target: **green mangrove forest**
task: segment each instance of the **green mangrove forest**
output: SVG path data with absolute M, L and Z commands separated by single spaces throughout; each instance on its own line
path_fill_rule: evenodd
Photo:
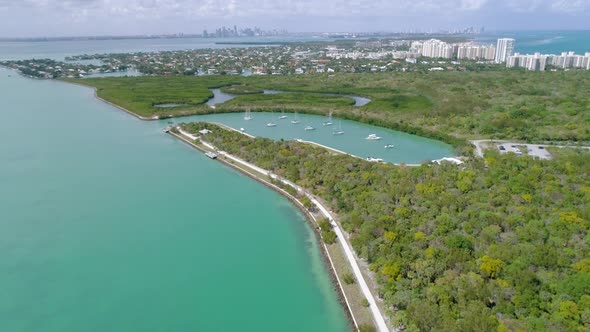
M 590 324 L 590 152 L 572 149 L 555 150 L 556 159 L 548 161 L 489 152 L 484 159 L 474 159 L 461 166 L 448 164 L 405 167 L 369 162 L 297 142 L 253 138 L 206 123 L 182 124 L 184 130 L 194 133 L 205 128 L 213 131 L 202 138 L 230 153 L 290 180 L 313 192 L 335 211 L 342 226 L 348 232 L 355 251 L 368 262 L 379 283 L 379 296 L 383 299 L 396 326 L 402 326 L 409 331 L 588 331 Z
M 366 74 L 333 74 L 241 77 L 220 75 L 216 76 L 129 77 L 76 79 L 68 80 L 97 88 L 97 95 L 144 117 L 166 117 L 219 112 L 243 112 L 245 108 L 257 111 L 295 111 L 317 114 L 334 112 L 334 116 L 369 123 L 445 141 L 459 148 L 459 153 L 465 154 L 471 149 L 465 139 L 491 138 L 496 139 L 515 139 L 531 142 L 552 141 L 577 143 L 590 141 L 590 101 L 586 87 L 590 86 L 590 71 L 548 72 L 487 71 L 483 72 L 378 73 Z M 212 97 L 211 88 L 220 88 L 227 93 L 235 93 L 237 97 L 212 109 L 205 104 Z M 327 93 L 368 97 L 373 101 L 361 107 L 355 107 L 353 99 L 343 96 L 332 96 Z M 301 93 L 295 94 L 262 94 L 264 89 Z M 160 108 L 157 104 L 177 103 L 180 107 Z

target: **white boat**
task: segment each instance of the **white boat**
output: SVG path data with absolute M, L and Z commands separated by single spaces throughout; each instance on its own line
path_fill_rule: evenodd
M 288 116 L 284 114 L 284 112 L 283 110 L 281 116 L 279 116 L 279 119 L 286 119 Z
M 268 127 L 276 127 L 277 126 L 276 123 L 270 122 L 265 125 Z
M 244 120 L 248 120 L 247 121 L 252 119 L 251 112 L 250 110 L 247 110 L 244 117 Z
M 303 129 L 307 131 L 315 130 L 315 128 L 311 126 L 307 126 Z
M 290 123 L 295 124 L 299 124 L 300 122 L 298 118 L 297 113 L 295 113 L 295 119 L 290 121 L 292 122 Z
M 344 133 L 343 129 L 342 131 L 341 121 L 339 121 L 338 129 L 333 130 L 332 134 L 335 135 L 343 135 Z
M 330 112 L 328 118 L 328 120 L 324 122 L 323 121 L 323 126 L 329 126 L 333 125 L 332 118 L 332 112 Z
M 395 147 L 394 144 L 388 144 L 383 147 L 386 149 L 394 148 Z
M 368 140 L 379 140 L 382 138 L 380 137 L 375 134 L 371 134 L 365 138 Z
M 240 128 L 240 131 L 243 132 L 246 130 L 244 128 Z
M 367 157 L 366 160 L 370 162 L 376 162 L 380 163 L 384 162 L 384 160 L 380 158 Z

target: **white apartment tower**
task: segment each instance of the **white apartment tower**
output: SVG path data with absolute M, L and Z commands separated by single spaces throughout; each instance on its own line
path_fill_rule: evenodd
M 495 58 L 495 62 L 498 63 L 505 63 L 508 57 L 513 55 L 515 47 L 515 40 L 511 38 L 500 38 L 502 39 L 498 39 L 497 44 Z

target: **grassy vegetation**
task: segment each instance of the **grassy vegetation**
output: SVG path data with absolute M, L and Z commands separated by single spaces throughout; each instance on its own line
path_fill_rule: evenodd
M 275 109 L 288 108 L 293 105 L 297 105 L 297 108 L 316 107 L 332 108 L 337 107 L 349 107 L 355 104 L 354 99 L 347 97 L 336 96 L 323 94 L 299 93 L 281 93 L 277 94 L 266 94 L 246 95 L 240 96 L 225 103 L 225 106 L 235 106 L 248 107 L 257 106 L 254 108 L 271 108 Z
M 191 77 L 179 77 L 145 77 L 123 78 L 114 77 L 104 78 L 72 79 L 65 80 L 72 82 L 96 87 L 98 96 L 141 116 L 145 117 L 194 114 L 209 109 L 203 106 L 214 94 L 208 89 L 232 84 L 232 80 L 227 77 L 211 78 L 207 80 L 195 80 Z M 159 108 L 154 105 L 171 103 L 176 104 L 186 104 L 186 106 L 170 108 Z
M 247 85 L 234 85 L 232 86 L 226 86 L 221 88 L 220 90 L 225 93 L 237 95 L 259 94 L 265 93 L 264 92 L 264 90 L 259 88 L 254 87 Z
M 99 96 L 143 116 L 201 114 L 213 112 L 241 111 L 245 108 L 262 111 L 276 111 L 281 109 L 318 114 L 334 111 L 335 116 L 366 122 L 442 140 L 459 147 L 466 146 L 464 139 L 480 138 L 517 139 L 531 142 L 546 141 L 566 141 L 575 142 L 590 141 L 590 104 L 585 87 L 590 86 L 590 71 L 551 72 L 490 71 L 482 72 L 379 73 L 363 74 L 265 76 L 238 77 L 234 76 L 112 78 L 75 80 L 75 82 L 97 87 Z M 224 86 L 241 92 L 265 89 L 304 93 L 296 94 L 264 95 L 260 94 L 244 95 L 221 105 L 214 110 L 200 105 L 211 96 L 207 88 Z M 349 99 L 322 95 L 317 93 L 352 94 L 371 98 L 372 102 L 362 107 L 354 107 Z M 158 103 L 187 103 L 191 106 L 164 110 L 152 107 Z
M 184 129 L 194 133 L 204 128 L 213 129 L 206 139 L 221 149 L 288 179 L 320 196 L 340 218 L 341 225 L 351 236 L 350 241 L 358 254 L 370 264 L 380 286 L 379 292 L 396 323 L 405 326 L 408 331 L 587 331 L 590 327 L 590 203 L 590 151 L 560 149 L 557 160 L 536 160 L 531 157 L 488 153 L 485 160 L 476 159 L 459 168 L 453 165 L 436 165 L 413 168 L 371 163 L 344 155 L 335 155 L 323 149 L 291 141 L 274 141 L 263 138 L 252 139 L 234 131 L 228 131 L 211 124 L 193 123 L 184 125 Z

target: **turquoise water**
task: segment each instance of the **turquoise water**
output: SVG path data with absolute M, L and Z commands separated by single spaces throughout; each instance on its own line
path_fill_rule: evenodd
M 0 331 L 57 331 L 347 331 L 347 322 L 332 287 L 311 230 L 300 213 L 283 197 L 235 171 L 208 159 L 182 143 L 162 133 L 162 123 L 140 121 L 94 99 L 90 89 L 49 81 L 26 79 L 0 68 L 0 89 L 2 97 L 0 137 Z
M 476 37 L 477 41 L 485 43 L 491 43 L 495 44 L 498 38 L 515 38 L 516 42 L 516 47 L 515 51 L 524 54 L 531 54 L 538 52 L 545 54 L 559 54 L 565 51 L 574 51 L 579 54 L 583 54 L 590 51 L 590 30 L 569 31 L 565 30 L 561 31 L 516 31 L 492 32 L 486 33 Z
M 246 122 L 243 113 L 232 113 L 230 114 L 217 114 L 179 118 L 172 120 L 174 122 L 208 121 L 222 123 L 236 129 L 244 128 L 245 132 L 255 136 L 271 138 L 277 140 L 283 139 L 288 140 L 301 139 L 307 141 L 311 141 L 364 158 L 370 157 L 383 159 L 389 162 L 398 163 L 415 164 L 451 156 L 454 154 L 451 146 L 441 142 L 396 131 L 346 120 L 332 119 L 333 126 L 323 126 L 328 117 L 298 114 L 299 124 L 292 124 L 291 120 L 295 118 L 295 114 L 285 113 L 289 117 L 285 119 L 279 119 L 280 113 L 252 113 L 253 119 Z M 371 134 L 376 134 L 382 140 L 369 140 L 365 139 Z M 333 135 L 333 131 L 340 128 L 345 132 L 341 135 Z M 310 131 L 303 130 L 307 126 L 312 126 L 316 130 Z M 275 123 L 277 127 L 266 127 L 269 122 Z M 384 148 L 389 144 L 393 144 L 394 148 Z

